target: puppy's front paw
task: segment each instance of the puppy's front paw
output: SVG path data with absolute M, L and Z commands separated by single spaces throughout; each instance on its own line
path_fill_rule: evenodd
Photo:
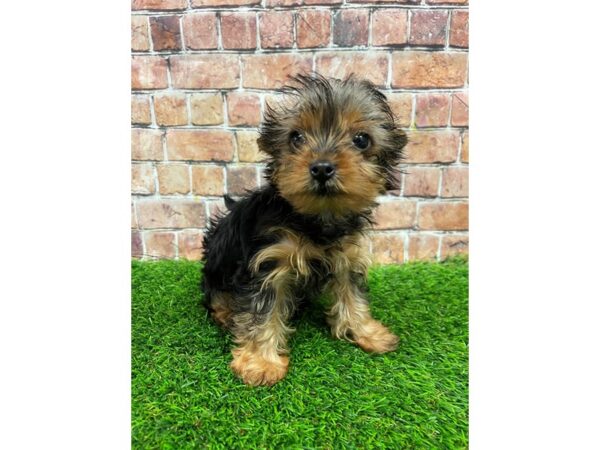
M 284 378 L 288 370 L 289 360 L 288 356 L 278 356 L 273 359 L 267 359 L 258 352 L 251 352 L 243 348 L 237 348 L 232 351 L 234 358 L 230 365 L 234 373 L 243 380 L 246 384 L 254 386 L 266 385 L 270 386 Z
M 398 344 L 399 338 L 388 330 L 389 329 L 378 321 L 375 320 L 371 320 L 363 326 L 363 331 L 360 336 L 356 336 L 355 341 L 364 351 L 372 353 L 384 353 L 392 351 L 396 349 Z

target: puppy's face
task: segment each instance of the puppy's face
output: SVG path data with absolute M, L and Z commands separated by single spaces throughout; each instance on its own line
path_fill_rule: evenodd
M 364 211 L 372 205 L 377 195 L 395 186 L 394 167 L 402 157 L 401 151 L 406 143 L 406 134 L 396 127 L 392 114 L 383 94 L 376 90 L 371 83 L 351 78 L 343 81 L 301 76 L 295 79 L 297 85 L 283 89 L 288 95 L 287 101 L 274 107 L 268 106 L 258 142 L 261 150 L 271 156 L 267 173 L 270 180 L 297 211 L 307 214 L 330 214 L 335 216 Z

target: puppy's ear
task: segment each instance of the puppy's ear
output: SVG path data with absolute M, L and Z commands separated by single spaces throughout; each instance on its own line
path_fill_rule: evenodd
M 265 102 L 265 110 L 263 119 L 259 133 L 259 137 L 257 141 L 260 150 L 273 158 L 277 158 L 288 143 L 290 134 L 289 123 L 292 111 L 283 104 L 281 100 L 278 103 L 269 101 Z

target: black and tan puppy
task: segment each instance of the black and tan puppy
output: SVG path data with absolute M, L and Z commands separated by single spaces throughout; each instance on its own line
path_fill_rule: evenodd
M 282 379 L 288 371 L 287 339 L 292 330 L 288 321 L 301 300 L 313 297 L 324 291 L 330 292 L 333 302 L 327 314 L 333 336 L 353 342 L 368 352 L 383 353 L 396 349 L 398 338 L 383 325 L 372 318 L 363 288 L 369 263 L 368 250 L 363 243 L 363 235 L 369 226 L 376 197 L 394 185 L 394 168 L 401 158 L 407 135 L 396 126 L 385 96 L 369 82 L 352 78 L 341 81 L 315 76 L 299 76 L 294 79 L 294 84 L 283 89 L 288 101 L 273 107 L 267 107 L 258 143 L 261 150 L 268 155 L 267 185 L 237 202 L 226 198 L 229 213 L 213 222 L 204 242 L 203 288 L 206 304 L 215 320 L 233 333 L 237 346 L 233 351 L 232 370 L 249 385 L 271 385 Z

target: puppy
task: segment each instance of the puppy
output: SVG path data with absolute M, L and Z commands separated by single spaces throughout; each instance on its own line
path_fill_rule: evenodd
M 369 228 L 376 197 L 395 185 L 394 169 L 402 157 L 402 150 L 407 141 L 406 134 L 397 127 L 385 96 L 369 82 L 351 77 L 342 81 L 316 76 L 296 76 L 292 84 L 282 89 L 288 100 L 273 107 L 267 105 L 258 143 L 260 150 L 268 156 L 265 186 L 236 202 L 226 196 L 227 214 L 212 221 L 204 240 L 203 291 L 206 305 L 215 321 L 233 333 L 236 343 L 231 364 L 232 371 L 249 385 L 273 385 L 286 375 L 289 362 L 286 340 L 292 331 L 289 320 L 301 301 L 315 297 L 324 291 L 329 292 L 333 300 L 326 316 L 334 337 L 350 341 L 368 352 L 381 353 L 395 350 L 398 340 L 384 325 L 372 318 L 365 293 L 365 280 L 369 264 L 368 249 L 363 242 L 363 234 Z

